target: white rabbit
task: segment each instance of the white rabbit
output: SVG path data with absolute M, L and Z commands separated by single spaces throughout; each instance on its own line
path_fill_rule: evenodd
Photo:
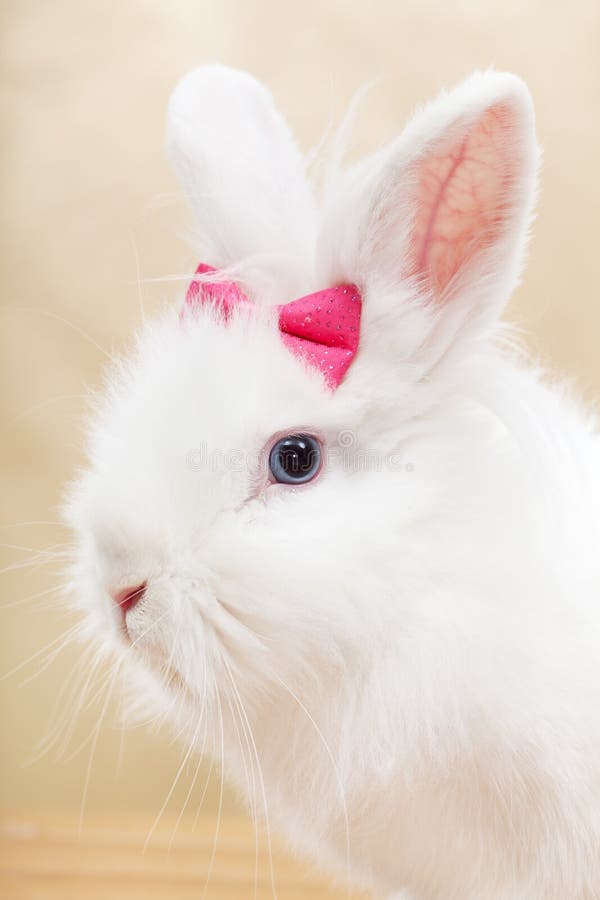
M 72 488 L 65 510 L 78 544 L 71 582 L 94 640 L 100 639 L 129 669 L 128 685 L 139 709 L 165 712 L 190 749 L 215 755 L 258 816 L 268 816 L 298 852 L 379 894 L 406 892 L 417 900 L 586 900 L 600 897 L 600 442 L 592 424 L 563 387 L 550 387 L 519 357 L 498 320 L 519 276 L 534 200 L 538 157 L 531 100 L 524 84 L 511 74 L 475 74 L 416 114 L 394 144 L 328 182 L 319 208 L 305 180 L 302 160 L 268 93 L 247 74 L 209 66 L 189 74 L 175 91 L 169 110 L 169 148 L 200 225 L 199 259 L 219 271 L 202 268 L 182 316 L 177 309 L 146 326 L 131 357 L 114 373 L 89 429 L 89 466 Z M 328 288 L 350 292 L 360 337 L 332 378 L 310 334 L 294 349 L 275 307 L 315 292 L 329 302 Z M 351 337 L 347 319 L 330 326 Z

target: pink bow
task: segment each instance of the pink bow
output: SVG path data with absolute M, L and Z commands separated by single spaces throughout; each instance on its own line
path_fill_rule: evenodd
M 338 387 L 358 350 L 361 309 L 361 296 L 357 286 L 350 284 L 342 284 L 303 297 L 289 303 L 278 306 L 279 316 L 279 328 L 283 342 L 293 354 L 303 359 L 322 373 L 331 391 Z M 193 310 L 208 302 L 221 308 L 226 320 L 238 304 L 251 302 L 235 283 L 230 281 L 214 282 L 191 281 L 185 300 L 185 308 Z M 199 264 L 196 274 L 213 273 L 217 270 L 205 264 Z

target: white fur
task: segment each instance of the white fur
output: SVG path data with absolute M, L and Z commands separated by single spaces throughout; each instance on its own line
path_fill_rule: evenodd
M 591 900 L 600 896 L 600 440 L 565 388 L 548 386 L 510 347 L 497 320 L 518 276 L 535 188 L 536 152 L 530 96 L 518 78 L 479 73 L 417 114 L 396 144 L 330 185 L 317 220 L 296 151 L 266 92 L 247 75 L 212 67 L 189 75 L 172 99 L 169 141 L 211 250 L 198 259 L 233 268 L 259 303 L 259 315 L 241 310 L 226 327 L 209 311 L 182 325 L 174 312 L 147 327 L 130 359 L 113 374 L 90 429 L 89 468 L 73 488 L 66 512 L 80 547 L 72 578 L 94 638 L 106 642 L 134 673 L 138 708 L 166 711 L 188 746 L 216 755 L 259 816 L 269 816 L 297 850 L 374 891 L 409 892 L 417 900 Z M 465 130 L 495 102 L 514 110 L 511 151 L 518 171 L 505 205 L 506 227 L 459 275 L 441 305 L 427 301 L 422 284 L 401 275 L 414 215 L 414 165 L 441 140 Z M 281 301 L 339 280 L 357 280 L 365 296 L 359 356 L 334 394 L 282 346 L 270 308 L 280 282 Z M 353 460 L 331 459 L 317 482 L 297 490 L 260 486 L 266 462 L 256 456 L 273 434 L 313 429 L 333 448 L 352 440 Z M 108 590 L 148 580 L 147 596 L 127 617 L 134 648 L 123 646 Z M 229 464 L 206 466 L 199 453 L 241 451 Z M 382 464 L 351 466 L 360 451 Z
M 262 297 L 270 290 L 276 291 L 277 302 L 293 299 L 311 267 L 314 250 L 316 210 L 312 191 L 304 175 L 303 162 L 287 124 L 277 112 L 268 91 L 249 75 L 220 66 L 207 66 L 189 74 L 178 85 L 169 102 L 167 141 L 168 150 L 199 225 L 204 250 L 213 265 L 221 268 L 244 261 L 247 272 L 252 264 L 254 286 L 259 286 Z

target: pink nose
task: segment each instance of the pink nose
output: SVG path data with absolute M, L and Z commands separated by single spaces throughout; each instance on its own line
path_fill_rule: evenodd
M 142 598 L 146 589 L 146 581 L 136 586 L 127 587 L 113 593 L 112 596 L 114 601 L 121 609 L 124 613 L 133 608 Z

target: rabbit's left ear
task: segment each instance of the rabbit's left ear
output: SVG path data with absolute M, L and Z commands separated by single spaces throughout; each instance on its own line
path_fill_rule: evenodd
M 396 143 L 342 176 L 330 195 L 317 248 L 322 281 L 354 281 L 363 292 L 364 302 L 361 353 L 386 353 L 408 360 L 414 353 L 429 354 L 429 366 L 459 337 L 481 330 L 498 317 L 518 279 L 535 192 L 538 157 L 531 98 L 523 82 L 515 76 L 490 72 L 475 75 L 416 114 Z
M 287 124 L 277 110 L 267 89 L 247 73 L 217 65 L 209 65 L 190 72 L 177 86 L 170 100 L 167 118 L 167 140 L 170 156 L 199 225 L 203 242 L 203 258 L 219 268 L 256 258 L 256 268 L 281 281 L 278 298 L 289 299 L 304 288 L 313 259 L 315 224 L 314 200 L 305 177 L 303 161 Z

